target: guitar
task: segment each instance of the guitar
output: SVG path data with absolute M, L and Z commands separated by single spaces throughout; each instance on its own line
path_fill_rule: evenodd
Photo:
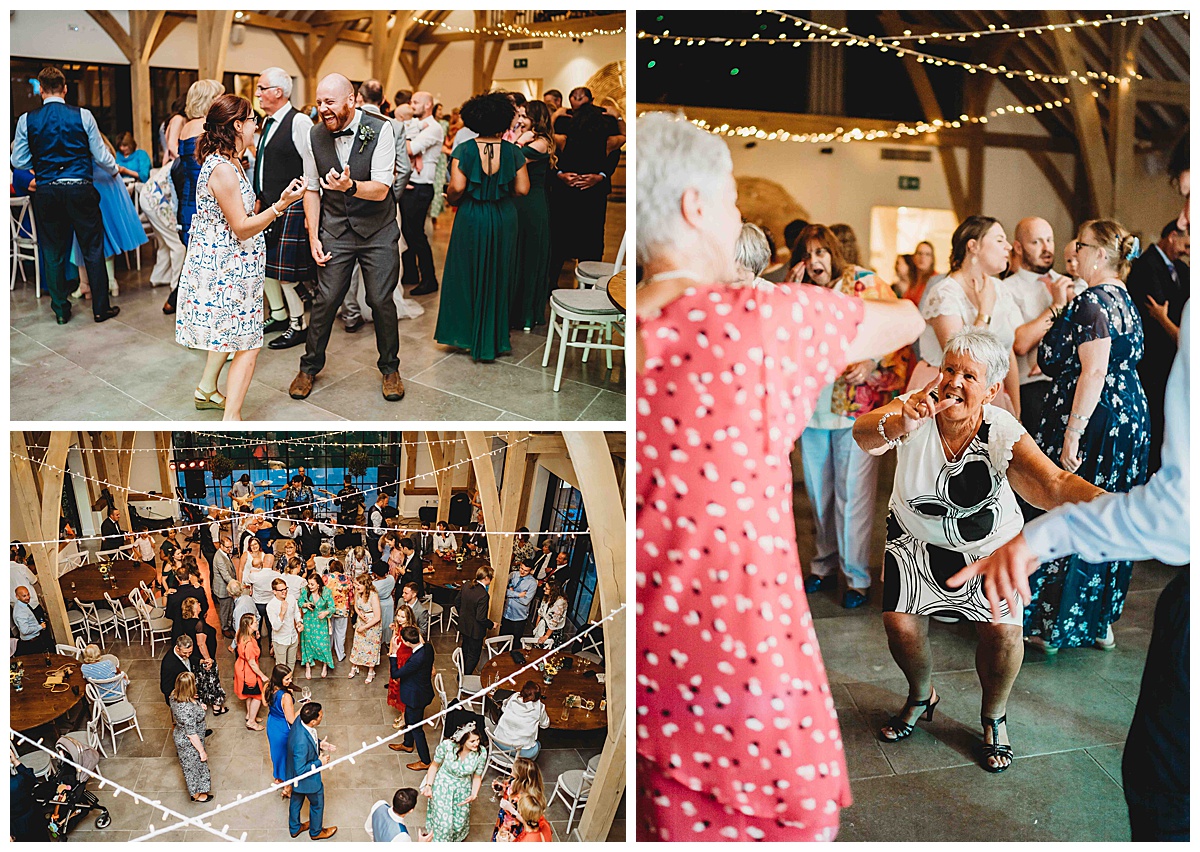
M 264 492 L 254 492 L 244 497 L 233 496 L 231 499 L 236 509 L 242 511 L 253 507 L 253 502 L 260 497 L 272 496 L 278 493 L 274 491 L 266 491 Z

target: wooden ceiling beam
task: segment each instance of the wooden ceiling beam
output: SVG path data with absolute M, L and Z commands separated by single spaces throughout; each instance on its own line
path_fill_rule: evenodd
M 110 12 L 103 10 L 89 10 L 88 14 L 97 22 L 122 53 L 129 62 L 134 61 L 135 53 L 130 36 Z
M 374 13 L 370 10 L 324 10 L 315 12 L 306 22 L 313 28 L 335 23 L 349 23 L 371 18 Z

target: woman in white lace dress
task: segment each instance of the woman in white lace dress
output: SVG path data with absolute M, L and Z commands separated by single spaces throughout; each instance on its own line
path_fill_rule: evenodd
M 961 329 L 971 327 L 990 330 L 1010 351 L 1010 368 L 1004 377 L 1000 392 L 993 403 L 1019 417 L 1019 378 L 1015 354 L 1011 353 L 1016 329 L 1023 321 L 1016 303 L 996 277 L 1006 269 L 1011 248 L 1001 224 L 991 217 L 971 216 L 962 222 L 952 235 L 951 268 L 947 275 L 927 285 L 920 302 L 921 313 L 928 325 L 916 344 L 921 361 L 909 377 L 908 391 L 919 389 L 936 377 L 942 361 L 942 349 L 951 336 Z
M 896 472 L 889 507 L 883 576 L 883 616 L 891 654 L 909 682 L 905 707 L 880 730 L 880 738 L 891 743 L 910 736 L 919 717 L 931 720 L 939 698 L 932 684 L 932 661 L 928 636 L 929 616 L 951 616 L 975 623 L 979 640 L 976 665 L 982 688 L 981 722 L 984 728 L 981 765 L 989 772 L 1005 771 L 1014 759 L 1006 729 L 1006 702 L 1023 660 L 1022 606 L 1003 605 L 999 622 L 994 621 L 979 578 L 954 580 L 956 574 L 1018 535 L 1024 524 L 1015 494 L 1046 511 L 1068 502 L 1087 502 L 1102 490 L 1051 463 L 1013 415 L 993 405 L 1008 367 L 1011 348 L 990 331 L 963 328 L 946 342 L 939 379 L 855 420 L 853 435 L 860 448 L 876 456 L 897 449 Z
M 202 164 L 196 187 L 196 208 L 179 288 L 176 339 L 182 346 L 209 351 L 205 371 L 194 395 L 196 409 L 224 410 L 224 420 L 241 420 L 241 407 L 250 383 L 263 336 L 263 288 L 266 255 L 263 231 L 291 204 L 303 198 L 303 182 L 299 177 L 286 188 L 279 200 L 253 216 L 254 190 L 239 161 L 253 137 L 257 120 L 249 101 L 237 95 L 223 95 L 214 101 L 208 112 L 195 154 Z M 216 388 L 219 376 L 230 352 L 234 353 L 224 398 Z

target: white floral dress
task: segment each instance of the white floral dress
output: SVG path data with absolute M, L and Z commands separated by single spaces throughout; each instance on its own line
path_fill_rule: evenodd
M 220 154 L 213 154 L 206 159 L 198 176 L 196 191 L 196 213 L 192 221 L 187 254 L 180 280 L 176 333 L 176 341 L 187 348 L 224 352 L 246 351 L 261 348 L 263 340 L 263 288 L 266 258 L 265 238 L 261 233 L 245 241 L 237 240 L 208 184 L 213 168 L 227 162 L 237 171 L 242 198 L 247 215 L 253 212 L 255 197 L 252 186 L 239 166 Z

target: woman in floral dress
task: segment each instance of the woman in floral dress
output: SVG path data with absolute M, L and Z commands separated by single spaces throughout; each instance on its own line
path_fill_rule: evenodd
M 354 605 L 357 617 L 350 658 L 351 667 L 349 678 L 355 677 L 360 666 L 367 668 L 368 673 L 364 683 L 371 684 L 375 675 L 375 667 L 379 664 L 382 635 L 381 605 L 370 575 L 363 573 L 354 578 Z
M 331 641 L 333 652 L 339 662 L 345 658 L 345 638 L 350 606 L 350 598 L 352 594 L 352 574 L 345 569 L 341 560 L 334 558 L 329 562 L 328 571 L 324 578 L 325 587 L 331 594 L 334 606 L 330 619 Z
M 1143 325 L 1124 283 L 1139 242 L 1111 219 L 1084 222 L 1076 242 L 1080 276 L 1089 287 L 1074 298 L 1040 343 L 1038 359 L 1042 371 L 1052 379 L 1039 427 L 1033 437 L 1038 446 L 1065 469 L 1110 492 L 1125 492 L 1147 480 L 1150 437 L 1147 400 L 1136 369 L 1144 348 Z M 1026 609 L 1025 636 L 1049 654 L 1063 647 L 1096 646 L 1109 651 L 1116 646 L 1111 626 L 1121 615 L 1132 572 L 1132 561 L 1093 564 L 1071 555 L 1045 564 L 1029 579 L 1033 600 Z
M 288 206 L 304 197 L 303 179 L 295 178 L 275 204 L 252 216 L 256 196 L 239 160 L 253 140 L 257 120 L 249 101 L 237 95 L 222 95 L 211 104 L 195 155 L 202 164 L 196 186 L 196 213 L 192 220 L 188 250 L 180 279 L 176 339 L 182 346 L 209 351 L 204 373 L 194 395 L 196 408 L 225 410 L 224 420 L 241 420 L 241 406 L 248 389 L 263 336 L 263 287 L 266 257 L 264 231 Z M 230 368 L 226 399 L 217 391 L 218 378 L 230 352 L 235 353 Z
M 524 797 L 536 798 L 545 807 L 545 794 L 543 778 L 537 764 L 529 758 L 517 757 L 513 762 L 512 776 L 507 779 L 498 778 L 492 781 L 492 790 L 502 798 L 492 838 L 493 842 L 502 841 L 520 841 L 527 828 L 518 812 L 518 805 Z
M 305 666 L 306 679 L 311 679 L 311 667 L 314 662 L 322 662 L 321 678 L 327 676 L 328 668 L 334 666 L 330 637 L 330 619 L 335 611 L 333 595 L 326 587 L 320 574 L 312 573 L 299 597 L 299 607 L 302 615 L 303 627 L 301 634 L 301 659 Z
M 427 813 L 427 824 L 432 833 L 432 842 L 457 842 L 465 840 L 469 830 L 470 805 L 477 797 L 487 764 L 487 750 L 482 746 L 480 734 L 474 731 L 474 723 L 469 723 L 439 744 L 419 790 L 430 800 Z

